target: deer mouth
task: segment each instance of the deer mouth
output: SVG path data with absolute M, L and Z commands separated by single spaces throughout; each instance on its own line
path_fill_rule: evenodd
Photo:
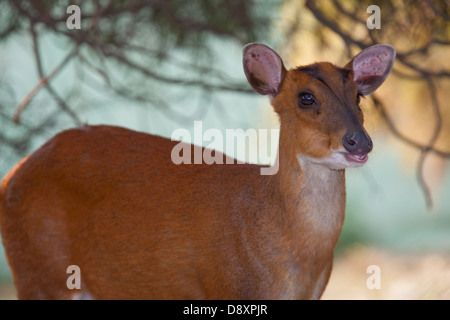
M 347 159 L 347 160 L 362 164 L 368 161 L 368 154 L 366 153 L 346 153 L 345 156 Z

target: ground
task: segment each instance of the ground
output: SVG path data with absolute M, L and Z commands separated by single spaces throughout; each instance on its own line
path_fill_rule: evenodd
M 334 266 L 330 280 L 322 299 L 437 299 L 450 300 L 450 254 L 427 253 L 423 254 L 401 254 L 374 248 L 354 247 L 335 259 Z M 379 289 L 375 288 L 369 289 L 367 283 L 369 279 L 369 286 L 373 286 L 373 277 L 376 276 L 374 271 L 366 272 L 369 266 L 379 266 Z

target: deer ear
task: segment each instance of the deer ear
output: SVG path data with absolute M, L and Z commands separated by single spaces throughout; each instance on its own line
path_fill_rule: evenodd
M 269 95 L 273 97 L 279 93 L 279 89 L 287 71 L 283 64 L 282 60 L 277 53 L 267 46 L 262 44 L 252 43 L 246 45 L 243 50 L 243 68 L 248 81 L 254 90 L 261 95 Z
M 374 92 L 384 81 L 389 74 L 392 68 L 396 54 L 395 48 L 390 45 L 383 45 L 381 44 L 372 46 L 364 50 L 357 55 L 345 66 L 354 70 L 354 80 L 360 93 L 363 95 L 368 95 Z

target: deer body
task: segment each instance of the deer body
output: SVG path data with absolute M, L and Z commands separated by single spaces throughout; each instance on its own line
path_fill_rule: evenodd
M 352 72 L 344 72 L 330 64 L 317 64 L 303 70 L 295 69 L 287 71 L 276 53 L 266 46 L 251 43 L 244 50 L 244 69 L 250 83 L 258 93 L 270 95 L 276 112 L 280 115 L 279 172 L 274 175 L 260 175 L 260 166 L 247 164 L 231 165 L 175 165 L 170 159 L 171 151 L 177 143 L 167 139 L 112 126 L 87 126 L 62 132 L 21 162 L 3 180 L 0 196 L 0 230 L 19 296 L 24 299 L 59 299 L 82 298 L 107 299 L 290 299 L 320 298 L 330 275 L 334 249 L 343 224 L 345 208 L 345 167 L 362 165 L 372 147 L 356 108 L 340 110 L 337 105 L 324 108 L 328 100 L 336 103 L 356 98 L 358 83 L 351 81 Z M 68 290 L 66 268 L 71 265 L 80 266 L 82 283 L 80 290 Z M 391 47 L 385 46 L 371 55 L 387 51 L 392 54 L 385 59 L 382 76 L 388 76 L 395 53 Z M 318 109 L 309 109 L 311 94 Z M 366 86 L 370 74 L 362 72 Z M 291 108 L 292 102 L 307 106 Z M 317 81 L 325 85 L 316 91 Z M 328 112 L 336 117 L 330 122 Z M 319 121 L 328 121 L 326 127 Z

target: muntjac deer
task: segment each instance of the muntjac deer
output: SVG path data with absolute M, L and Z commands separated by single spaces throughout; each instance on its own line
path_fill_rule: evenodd
M 86 126 L 62 132 L 18 164 L 3 180 L 0 195 L 0 223 L 3 242 L 20 299 L 320 299 L 330 276 L 334 250 L 343 224 L 345 208 L 345 168 L 362 166 L 366 161 L 373 145 L 363 125 L 363 114 L 359 106 L 360 97 L 370 94 L 380 86 L 391 70 L 395 56 L 395 49 L 389 45 L 376 45 L 365 49 L 342 68 L 327 62 L 317 63 L 287 70 L 278 54 L 263 44 L 247 44 L 243 51 L 244 72 L 250 84 L 257 93 L 269 96 L 280 121 L 280 135 L 278 159 L 279 171 L 273 175 L 261 175 L 259 165 L 175 164 L 171 161 L 171 151 L 177 143 L 168 139 L 112 126 Z M 80 267 L 80 289 L 69 289 L 67 268 L 72 265 Z

